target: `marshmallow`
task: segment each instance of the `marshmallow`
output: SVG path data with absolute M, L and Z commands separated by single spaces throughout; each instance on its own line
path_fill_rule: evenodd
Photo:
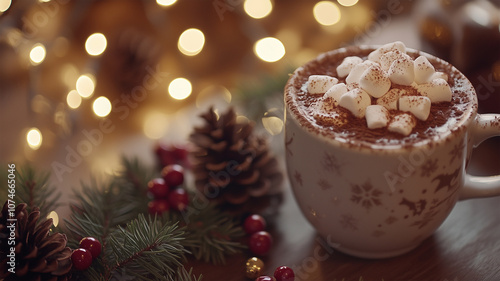
M 389 90 L 391 86 L 391 82 L 386 73 L 378 66 L 372 66 L 364 72 L 361 76 L 359 82 L 359 86 L 370 95 L 376 98 L 383 96 Z
M 399 100 L 399 110 L 412 113 L 415 117 L 421 120 L 426 121 L 430 113 L 431 105 L 431 101 L 428 97 L 422 96 L 402 96 Z
M 390 51 L 382 55 L 379 62 L 381 67 L 384 71 L 388 71 L 393 62 L 403 58 L 403 53 L 402 53 L 398 51 Z
M 361 77 L 364 72 L 372 66 L 377 65 L 377 63 L 367 60 L 363 62 L 354 66 L 347 77 L 346 78 L 346 82 L 348 85 L 351 84 L 359 84 L 360 77 Z
M 327 113 L 330 112 L 336 108 L 336 103 L 334 99 L 330 97 L 325 97 L 324 95 L 321 100 L 318 101 L 315 108 L 316 108 L 316 111 L 321 112 Z
M 392 132 L 395 132 L 403 135 L 408 136 L 416 125 L 416 120 L 414 116 L 408 113 L 404 113 L 396 115 L 392 118 L 388 126 L 388 130 Z
M 450 102 L 452 98 L 452 94 L 451 89 L 448 83 L 443 79 L 440 78 L 432 80 L 431 83 L 421 84 L 416 87 L 418 93 L 429 98 L 432 103 L 443 102 Z
M 310 75 L 308 81 L 308 92 L 311 94 L 323 94 L 330 88 L 338 82 L 337 78 L 325 75 Z
M 384 107 L 380 105 L 369 105 L 366 109 L 366 117 L 367 125 L 369 129 L 375 129 L 379 128 L 386 127 L 389 121 L 389 114 L 388 110 Z
M 427 58 L 423 56 L 419 56 L 414 62 L 414 68 L 415 82 L 418 84 L 422 84 L 427 83 L 431 81 L 431 77 L 435 72 L 434 66 L 429 62 Z
M 349 56 L 351 57 L 346 57 L 338 67 L 336 68 L 338 76 L 341 78 L 346 77 L 350 72 L 354 66 L 363 62 L 363 59 L 359 58 L 361 57 L 353 56 Z
M 406 53 L 406 47 L 403 42 L 397 41 L 395 42 L 386 44 L 380 47 L 373 51 L 368 55 L 368 59 L 375 62 L 380 63 L 381 56 L 388 52 L 393 51 L 398 51 L 402 53 Z
M 401 56 L 401 58 L 393 62 L 388 70 L 388 74 L 389 78 L 393 83 L 407 86 L 411 85 L 414 81 L 415 77 L 414 68 L 414 64 L 411 58 L 405 54 L 405 56 Z
M 355 117 L 361 118 L 365 116 L 365 111 L 367 106 L 371 105 L 371 98 L 364 90 L 357 88 L 346 93 L 341 96 L 340 100 L 338 105 L 343 107 L 350 111 Z
M 338 83 L 340 84 L 336 84 L 333 86 L 327 91 L 326 92 L 323 97 L 328 97 L 334 100 L 334 104 L 337 105 L 340 99 L 340 97 L 348 91 L 347 86 L 343 83 Z
M 376 100 L 377 105 L 380 105 L 385 107 L 386 109 L 391 110 L 397 110 L 398 108 L 398 101 L 400 97 L 401 96 L 406 93 L 406 91 L 402 89 L 392 88 L 394 89 L 389 90 L 385 95 L 381 97 Z
M 448 81 L 448 75 L 445 73 L 436 71 L 431 77 L 430 79 L 432 82 L 432 80 L 440 78 L 446 81 Z

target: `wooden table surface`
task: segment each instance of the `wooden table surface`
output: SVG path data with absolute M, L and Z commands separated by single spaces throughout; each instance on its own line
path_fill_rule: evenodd
M 341 253 L 331 248 L 327 248 L 301 213 L 294 199 L 288 184 L 285 189 L 285 199 L 274 219 L 274 224 L 269 229 L 275 243 L 269 255 L 263 258 L 265 265 L 264 274 L 272 276 L 275 268 L 282 265 L 292 267 L 296 273 L 295 281 L 304 280 L 332 281 L 336 280 L 395 281 L 500 281 L 500 198 L 471 199 L 459 202 L 442 226 L 416 249 L 406 254 L 393 258 L 373 260 L 352 257 Z M 253 255 L 248 252 L 230 257 L 226 265 L 216 266 L 200 262 L 191 262 L 196 274 L 203 274 L 203 280 L 224 280 L 228 281 L 251 280 L 244 277 L 245 260 Z M 500 137 L 488 140 L 475 150 L 468 171 L 476 175 L 487 175 L 500 174 Z

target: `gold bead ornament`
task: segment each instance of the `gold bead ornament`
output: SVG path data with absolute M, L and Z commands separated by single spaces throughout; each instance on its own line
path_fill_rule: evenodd
M 246 261 L 246 266 L 245 273 L 246 277 L 251 278 L 249 279 L 254 279 L 258 277 L 262 274 L 264 267 L 264 262 L 260 259 L 256 257 L 252 257 Z

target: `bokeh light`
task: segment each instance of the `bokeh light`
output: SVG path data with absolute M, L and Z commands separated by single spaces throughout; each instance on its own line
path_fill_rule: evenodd
M 146 136 L 147 137 L 155 140 L 159 139 L 167 133 L 167 131 L 168 127 L 164 124 L 169 124 L 167 115 L 164 114 L 159 112 L 150 112 L 146 117 L 143 126 L 143 131 Z
M 171 97 L 178 100 L 181 100 L 185 99 L 190 96 L 190 95 L 192 91 L 192 86 L 190 81 L 185 78 L 180 77 L 182 78 L 177 78 L 172 81 L 169 85 L 168 87 L 168 91 Z
M 107 41 L 105 36 L 101 33 L 94 33 L 88 37 L 85 44 L 85 48 L 88 54 L 92 56 L 97 56 L 103 53 L 105 50 L 107 46 Z
M 191 28 L 184 31 L 180 36 L 178 42 L 178 49 L 185 55 L 192 56 L 196 55 L 202 51 L 205 41 L 205 37 L 202 31 L 195 28 Z
M 32 48 L 30 52 L 30 60 L 33 65 L 37 65 L 41 63 L 45 58 L 46 54 L 46 50 L 43 44 L 37 43 Z
M 80 96 L 84 98 L 89 98 L 94 93 L 95 85 L 94 78 L 92 75 L 88 74 L 84 74 L 79 77 L 76 82 L 76 89 Z
M 353 6 L 357 4 L 359 0 L 337 0 L 340 5 L 347 7 Z
M 52 219 L 52 223 L 54 227 L 57 227 L 59 222 L 59 218 L 58 214 L 54 211 L 52 211 L 47 215 L 47 219 Z
M 109 99 L 103 96 L 101 96 L 96 99 L 93 104 L 93 110 L 96 115 L 100 117 L 106 117 L 111 112 L 112 108 L 111 101 L 110 103 Z
M 0 13 L 7 11 L 10 7 L 12 2 L 11 0 L 0 0 Z
M 67 103 L 70 108 L 74 109 L 78 108 L 81 104 L 82 102 L 82 98 L 76 90 L 71 90 L 68 94 L 66 99 Z
M 286 52 L 283 43 L 279 40 L 275 38 L 271 37 L 267 37 L 259 40 L 255 43 L 254 48 L 254 53 L 262 60 L 269 62 L 275 62 L 279 60 L 284 56 Z
M 313 11 L 314 16 L 318 23 L 322 25 L 327 25 L 325 26 L 333 25 L 339 22 L 341 18 L 341 13 L 339 7 L 334 3 L 330 1 L 320 1 L 314 6 Z
M 272 2 L 269 0 L 245 0 L 244 5 L 244 9 L 247 14 L 251 17 L 257 19 L 263 18 L 270 14 L 273 8 Z
M 178 1 L 176 0 L 156 0 L 156 3 L 161 6 L 168 6 L 172 5 Z
M 26 139 L 28 144 L 31 149 L 36 150 L 41 146 L 42 142 L 42 135 L 39 129 L 34 127 L 29 130 L 26 136 Z

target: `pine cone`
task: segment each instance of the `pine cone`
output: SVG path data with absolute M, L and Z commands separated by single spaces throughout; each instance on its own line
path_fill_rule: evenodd
M 263 138 L 252 135 L 254 122 L 237 122 L 233 107 L 218 117 L 212 108 L 200 116 L 206 121 L 204 126 L 195 128 L 190 138 L 195 147 L 191 154 L 193 161 L 193 170 L 197 189 L 208 198 L 217 200 L 221 203 L 228 203 L 234 205 L 241 205 L 251 199 L 262 199 L 269 195 L 279 194 L 282 175 L 275 157 L 270 154 L 267 141 Z
M 3 259 L 0 265 L 0 279 L 9 280 L 28 280 L 32 281 L 39 280 L 52 280 L 56 281 L 68 280 L 68 274 L 72 266 L 71 256 L 72 250 L 68 247 L 66 247 L 67 239 L 65 235 L 60 233 L 49 234 L 49 230 L 52 225 L 52 219 L 39 222 L 40 214 L 38 208 L 34 208 L 32 212 L 28 214 L 27 205 L 23 203 L 18 205 L 15 209 L 14 214 L 9 211 L 7 202 L 6 201 L 0 214 L 0 254 Z M 15 223 L 15 244 L 11 246 L 8 239 L 11 233 L 10 223 Z M 15 247 L 15 267 L 8 263 L 13 260 L 9 256 L 11 247 Z M 10 272 L 8 268 L 15 268 L 15 273 Z M 8 221 L 8 219 L 15 219 L 15 221 Z

